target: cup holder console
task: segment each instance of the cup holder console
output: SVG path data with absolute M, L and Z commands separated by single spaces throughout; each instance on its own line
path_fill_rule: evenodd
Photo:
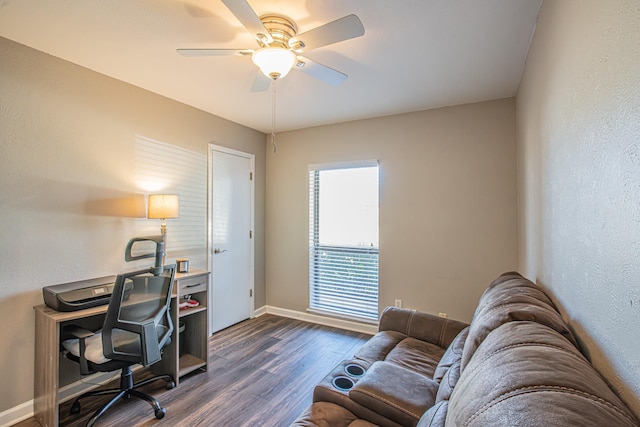
M 354 381 L 350 378 L 346 376 L 336 376 L 333 380 L 333 386 L 337 389 L 343 391 L 347 391 L 351 389 L 354 385 Z
M 334 388 L 340 391 L 346 392 L 353 388 L 355 384 L 365 373 L 365 368 L 353 362 L 343 362 L 342 366 L 337 367 L 330 375 L 334 377 L 331 381 Z
M 359 365 L 351 363 L 345 366 L 345 372 L 350 376 L 354 378 L 359 378 L 363 376 L 365 372 L 365 369 Z

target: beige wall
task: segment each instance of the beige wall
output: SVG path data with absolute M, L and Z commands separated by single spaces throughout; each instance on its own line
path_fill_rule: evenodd
M 0 373 L 0 377 L 7 386 L 0 389 L 0 412 L 33 399 L 34 314 L 32 306 L 42 303 L 41 286 L 113 274 L 131 267 L 124 264 L 124 247 L 133 234 L 134 218 L 125 210 L 108 214 L 90 209 L 106 200 L 141 197 L 144 193 L 133 180 L 134 144 L 137 136 L 181 146 L 206 156 L 209 142 L 256 154 L 256 307 L 265 304 L 264 260 L 265 138 L 263 134 L 25 47 L 0 37 L 0 234 Z
M 277 153 L 269 149 L 267 156 L 267 210 L 266 231 L 267 305 L 305 312 L 308 305 L 308 164 L 364 159 L 378 159 L 380 163 L 380 309 L 393 304 L 395 299 L 402 299 L 406 306 L 434 313 L 445 312 L 453 318 L 469 321 L 479 296 L 490 280 L 505 271 L 517 268 L 515 133 L 514 122 L 515 104 L 513 99 L 501 100 L 325 126 L 277 134 Z
M 565 0 L 544 1 L 517 98 L 517 136 L 518 142 L 520 269 L 531 279 L 550 289 L 566 317 L 580 337 L 586 354 L 631 407 L 640 416 L 640 212 L 640 9 L 637 0 Z

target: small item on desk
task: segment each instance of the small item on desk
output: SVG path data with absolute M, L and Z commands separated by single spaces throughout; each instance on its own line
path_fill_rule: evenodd
M 180 259 L 176 259 L 177 267 L 177 272 L 180 273 L 188 273 L 188 268 L 189 260 L 185 258 L 178 258 Z
M 199 302 L 197 300 L 184 298 L 181 303 L 180 301 L 178 306 L 179 310 L 184 310 L 197 307 L 199 306 Z

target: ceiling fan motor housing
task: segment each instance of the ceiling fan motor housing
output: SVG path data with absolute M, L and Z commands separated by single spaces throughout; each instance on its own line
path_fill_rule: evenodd
M 289 40 L 297 34 L 298 29 L 294 21 L 284 16 L 275 14 L 267 14 L 260 16 L 260 20 L 266 28 L 274 41 L 268 45 L 261 41 L 262 47 L 276 47 L 295 50 L 303 48 L 305 44 L 300 41 L 296 41 L 294 46 L 289 46 Z

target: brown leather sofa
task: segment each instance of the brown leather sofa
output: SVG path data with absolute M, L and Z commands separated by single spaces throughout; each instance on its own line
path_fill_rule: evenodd
M 378 332 L 350 359 L 338 365 L 314 390 L 313 403 L 292 425 L 327 427 L 470 426 L 640 426 L 639 422 L 580 352 L 575 337 L 548 296 L 536 285 L 514 272 L 508 272 L 494 280 L 481 297 L 470 325 L 424 313 L 389 307 L 382 314 Z

